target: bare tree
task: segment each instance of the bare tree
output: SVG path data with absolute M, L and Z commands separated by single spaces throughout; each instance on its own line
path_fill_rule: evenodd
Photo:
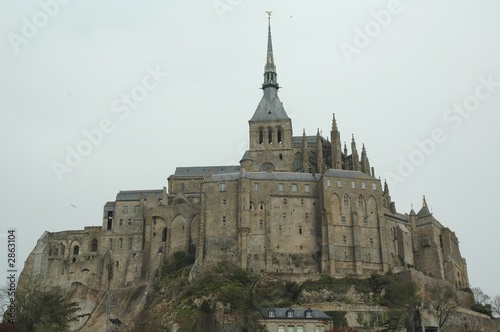
M 484 305 L 488 304 L 489 300 L 490 300 L 490 296 L 489 296 L 482 291 L 481 288 L 477 287 L 476 287 L 471 288 L 471 289 L 473 293 L 475 302 L 484 306 Z
M 490 304 L 491 304 L 491 306 L 492 314 L 496 317 L 500 317 L 500 295 L 497 295 L 493 297 Z
M 455 327 L 454 332 L 474 332 L 479 331 L 486 332 L 490 332 L 493 330 L 489 327 L 485 326 L 480 318 L 472 316 L 466 316 L 461 319 L 461 324 Z
M 442 282 L 436 282 L 428 286 L 427 290 L 426 299 L 429 303 L 436 313 L 440 331 L 445 324 L 450 316 L 455 310 L 458 306 L 458 298 L 456 293 L 454 289 L 450 286 Z

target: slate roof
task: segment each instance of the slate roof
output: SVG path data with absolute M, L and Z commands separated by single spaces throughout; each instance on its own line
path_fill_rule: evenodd
M 264 94 L 259 104 L 250 121 L 250 122 L 265 121 L 290 120 L 277 94 L 277 90 L 274 88 L 264 88 Z
M 246 150 L 241 160 L 241 161 L 248 160 L 253 160 L 250 155 L 250 154 L 249 150 Z
M 306 141 L 308 145 L 312 145 L 317 143 L 317 135 L 312 135 L 310 136 L 306 136 Z M 293 135 L 292 140 L 293 145 L 301 145 L 303 140 L 303 136 L 294 136 Z M 327 140 L 321 136 L 320 135 L 322 142 L 325 142 Z
M 164 190 L 161 189 L 157 190 L 141 190 L 125 191 L 121 191 L 117 194 L 116 201 L 138 201 L 140 198 L 141 194 L 151 194 L 156 195 L 157 198 L 160 199 L 163 197 L 163 191 Z
M 360 171 L 345 170 L 335 169 L 330 169 L 323 175 L 328 176 L 343 178 L 363 179 L 370 180 L 377 180 L 377 179 L 371 176 Z
M 212 176 L 212 179 L 216 181 L 229 181 L 238 179 L 244 177 L 248 178 L 252 180 L 265 180 L 288 181 L 306 181 L 317 182 L 322 176 L 318 174 L 314 175 L 310 173 L 279 172 L 244 172 L 246 173 L 234 172 L 236 173 L 217 174 Z
M 234 166 L 206 166 L 184 167 L 177 167 L 173 176 L 204 176 L 210 174 L 208 173 L 215 174 L 226 173 L 239 172 L 240 168 L 239 164 Z
M 289 310 L 293 310 L 293 319 L 324 319 L 328 320 L 332 318 L 326 314 L 322 311 L 318 309 L 313 309 L 307 308 L 309 309 L 299 308 L 267 308 L 267 318 L 282 319 L 292 319 L 292 317 L 287 317 L 287 313 Z M 306 318 L 306 310 L 310 310 L 312 314 L 312 317 Z M 274 317 L 270 317 L 268 313 L 272 310 L 274 310 Z

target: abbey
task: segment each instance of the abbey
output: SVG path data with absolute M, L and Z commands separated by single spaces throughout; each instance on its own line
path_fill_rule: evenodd
M 192 277 L 222 260 L 234 262 L 246 270 L 261 273 L 278 273 L 310 275 L 324 273 L 337 277 L 350 276 L 362 277 L 405 269 L 414 269 L 432 277 L 450 282 L 457 288 L 468 287 L 467 266 L 460 253 L 457 237 L 430 214 L 424 197 L 420 211 L 397 212 L 386 183 L 381 183 L 370 164 L 364 144 L 359 148 L 352 136 L 349 149 L 342 144 L 336 120 L 333 116 L 329 139 L 319 133 L 293 136 L 292 122 L 278 96 L 279 87 L 272 49 L 271 28 L 269 23 L 266 62 L 262 87 L 263 95 L 249 121 L 249 147 L 237 166 L 178 167 L 168 179 L 168 188 L 155 190 L 120 191 L 114 201 L 105 203 L 102 224 L 75 231 L 45 232 L 30 256 L 31 267 L 24 273 L 39 274 L 54 284 L 82 283 L 94 289 L 117 289 L 146 283 L 169 257 L 180 251 L 195 255 Z

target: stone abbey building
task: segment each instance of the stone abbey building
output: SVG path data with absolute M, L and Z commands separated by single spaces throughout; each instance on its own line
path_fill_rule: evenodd
M 468 287 L 467 266 L 459 251 L 458 239 L 450 229 L 444 226 L 430 213 L 424 198 L 422 208 L 417 212 L 399 213 L 396 209 L 387 186 L 376 177 L 363 144 L 360 153 L 353 136 L 349 150 L 342 144 L 336 121 L 333 116 L 329 140 L 320 134 L 294 136 L 291 122 L 278 95 L 279 88 L 269 25 L 266 63 L 262 87 L 263 96 L 249 121 L 249 147 L 237 166 L 178 167 L 168 179 L 168 188 L 155 190 L 119 191 L 115 201 L 105 203 L 102 224 L 75 231 L 45 232 L 28 259 L 31 265 L 27 273 L 40 274 L 52 283 L 69 286 L 77 281 L 94 289 L 116 289 L 146 283 L 165 260 L 178 251 L 195 253 L 195 264 L 192 270 L 193 276 L 222 260 L 234 262 L 246 270 L 261 273 L 313 274 L 326 273 L 335 277 L 352 276 L 366 277 L 374 274 L 411 268 L 438 279 L 445 280 L 459 288 Z

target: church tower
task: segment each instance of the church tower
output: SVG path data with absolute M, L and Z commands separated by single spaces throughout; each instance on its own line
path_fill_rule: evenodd
M 277 75 L 272 46 L 270 18 L 271 20 L 271 12 L 268 12 L 268 34 L 267 55 L 264 73 L 264 80 L 262 85 L 263 95 L 252 117 L 249 121 L 249 149 L 245 155 L 245 164 L 244 168 L 248 171 L 282 171 L 293 172 L 292 128 L 291 120 L 288 116 L 278 96 L 279 85 L 277 79 Z

